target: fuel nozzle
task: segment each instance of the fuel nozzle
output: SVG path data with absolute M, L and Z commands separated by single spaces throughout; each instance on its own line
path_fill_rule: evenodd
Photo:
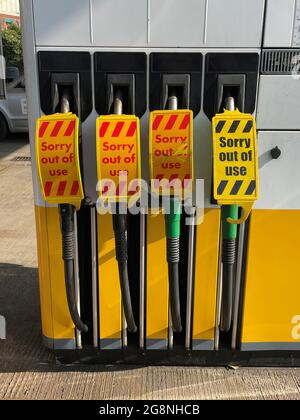
M 179 334 L 182 330 L 179 282 L 179 272 L 180 250 L 180 232 L 181 210 L 181 203 L 179 198 L 175 197 L 170 197 L 169 206 L 165 215 L 167 246 L 167 252 L 168 272 L 169 284 L 170 304 L 172 325 L 173 331 Z M 175 92 L 171 91 L 167 103 L 167 109 L 172 110 L 178 110 L 178 97 Z
M 179 199 L 172 197 L 170 200 L 168 212 L 165 216 L 167 247 L 168 276 L 169 280 L 170 307 L 171 311 L 172 325 L 173 330 L 179 334 L 182 330 L 180 301 L 179 278 L 180 245 L 180 232 L 181 210 L 181 204 Z
M 137 328 L 134 317 L 132 306 L 129 282 L 128 269 L 127 235 L 127 214 L 123 214 L 121 210 L 121 203 L 116 203 L 115 215 L 113 215 L 113 226 L 115 237 L 115 244 L 116 258 L 118 262 L 119 276 L 124 312 L 128 330 L 133 333 L 137 332 Z M 115 95 L 113 109 L 115 115 L 122 115 L 123 111 L 123 95 L 121 89 L 117 89 Z
M 65 282 L 68 305 L 71 317 L 74 324 L 77 329 L 82 332 L 87 332 L 88 328 L 82 321 L 79 314 L 76 299 L 75 287 L 74 252 L 75 245 L 74 241 L 75 237 L 74 214 L 76 210 L 73 205 L 66 203 L 59 205 L 59 211 L 61 223 L 62 243 L 62 249 L 63 251 L 62 256 L 64 263 Z M 68 89 L 65 89 L 62 94 L 60 103 L 61 109 L 61 113 L 66 113 L 70 112 L 70 95 Z
M 80 331 L 85 333 L 88 331 L 88 327 L 84 324 L 80 318 L 77 306 L 75 294 L 74 265 L 74 237 L 75 233 L 74 222 L 74 214 L 75 210 L 74 206 L 67 204 L 63 204 L 59 206 L 61 222 L 62 242 L 62 248 L 63 252 L 62 257 L 64 261 L 64 267 L 66 291 L 67 298 L 68 304 L 69 309 L 72 320 L 76 328 Z
M 227 333 L 230 329 L 232 320 L 233 296 L 234 269 L 236 261 L 237 231 L 237 225 L 234 225 L 227 222 L 227 219 L 230 218 L 234 220 L 238 220 L 238 206 L 234 205 L 223 205 L 221 210 L 222 224 L 222 292 L 221 315 L 220 330 Z
M 228 218 L 235 220 L 238 219 L 239 208 L 235 205 L 223 205 L 221 209 L 222 227 L 222 289 L 221 312 L 220 330 L 225 333 L 229 331 L 231 327 L 232 318 L 233 298 L 234 269 L 236 260 L 237 232 L 237 225 L 232 224 L 227 221 Z M 230 96 L 226 97 L 224 102 L 226 111 L 235 111 L 235 99 Z

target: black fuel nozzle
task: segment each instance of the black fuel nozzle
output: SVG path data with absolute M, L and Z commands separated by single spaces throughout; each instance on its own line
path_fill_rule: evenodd
M 62 244 L 62 257 L 64 261 L 65 280 L 68 305 L 71 317 L 74 324 L 77 329 L 82 332 L 88 332 L 88 327 L 81 321 L 78 311 L 75 295 L 74 268 L 74 237 L 75 233 L 74 218 L 74 213 L 75 209 L 73 205 L 67 204 L 61 204 L 59 207 L 60 218 L 61 222 Z
M 116 214 L 113 215 L 113 226 L 115 237 L 115 246 L 116 258 L 118 262 L 119 274 L 121 291 L 123 303 L 125 318 L 127 323 L 127 327 L 130 332 L 134 333 L 137 331 L 137 327 L 135 321 L 132 307 L 130 289 L 129 285 L 128 266 L 127 236 L 127 214 L 120 214 L 119 210 L 119 206 L 117 203 L 116 210 Z
M 124 215 L 121 210 L 121 203 L 116 203 L 116 210 L 113 216 L 113 226 L 115 237 L 115 244 L 116 258 L 118 262 L 119 275 L 122 298 L 125 318 L 129 332 L 134 333 L 138 330 L 135 321 L 132 306 L 129 282 L 128 269 L 127 233 L 127 211 Z M 114 114 L 118 115 L 122 115 L 123 111 L 123 93 L 121 89 L 117 89 L 115 94 L 114 103 Z
M 71 318 L 76 328 L 80 331 L 86 333 L 88 329 L 87 325 L 84 324 L 80 318 L 76 301 L 75 284 L 74 265 L 75 233 L 74 214 L 76 210 L 74 206 L 68 203 L 59 205 L 59 210 L 61 226 L 62 240 L 62 257 L 64 261 L 65 282 L 67 299 Z M 60 105 L 62 113 L 68 113 L 70 110 L 70 93 L 68 89 L 64 89 L 62 93 Z
M 127 245 L 127 215 L 124 215 L 116 213 L 113 217 L 113 227 L 115 235 L 115 240 L 116 258 L 119 263 L 127 263 L 128 258 Z

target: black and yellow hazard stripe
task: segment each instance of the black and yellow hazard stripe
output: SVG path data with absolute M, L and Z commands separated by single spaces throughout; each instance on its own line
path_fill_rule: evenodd
M 254 180 L 249 181 L 249 180 L 245 181 L 241 180 L 227 181 L 229 180 L 221 180 L 218 186 L 217 193 L 218 197 L 219 196 L 225 193 L 229 194 L 231 196 L 237 196 L 242 191 L 243 195 L 250 196 L 255 192 L 256 188 L 256 181 Z
M 228 133 L 233 134 L 237 132 L 240 129 L 242 133 L 249 133 L 252 131 L 253 127 L 253 120 L 221 120 L 217 123 L 216 128 L 216 133 L 219 134 L 223 133 L 226 134 Z

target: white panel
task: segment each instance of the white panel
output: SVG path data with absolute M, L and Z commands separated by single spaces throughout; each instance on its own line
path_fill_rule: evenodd
M 205 10 L 205 0 L 150 0 L 150 42 L 151 46 L 160 47 L 199 47 L 203 46 L 204 36 Z
M 265 209 L 300 209 L 300 188 L 299 184 L 300 176 L 300 132 L 259 132 L 258 139 L 259 163 L 259 195 L 260 197 L 254 208 Z M 281 154 L 280 158 L 276 160 L 271 158 L 270 151 L 277 146 L 281 150 Z
M 268 0 L 267 5 L 264 42 L 264 47 L 291 47 L 292 43 L 294 21 L 295 9 L 295 0 Z
M 257 112 L 257 125 L 259 130 L 291 130 L 300 129 L 300 80 L 295 77 L 287 75 L 265 75 L 260 78 Z
M 36 38 L 37 45 L 44 46 L 88 46 L 91 44 L 90 29 L 90 15 L 89 0 L 34 0 L 34 15 Z
M 223 47 L 227 48 L 234 47 L 260 47 L 262 38 L 262 34 L 264 10 L 264 0 L 208 0 L 207 20 L 206 47 Z
M 92 4 L 94 43 L 95 46 L 126 46 L 128 47 L 147 46 L 147 0 L 93 0 Z

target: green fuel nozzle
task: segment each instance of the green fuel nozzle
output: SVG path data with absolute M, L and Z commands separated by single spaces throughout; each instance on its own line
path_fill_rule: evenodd
M 239 212 L 239 207 L 236 205 L 223 205 L 221 208 L 222 230 L 222 294 L 221 315 L 220 328 L 221 332 L 228 332 L 231 327 L 232 318 L 233 298 L 234 269 L 236 260 L 236 248 L 238 228 L 237 225 L 229 223 L 226 219 L 238 220 Z M 225 108 L 230 111 L 235 111 L 235 101 L 233 97 L 227 97 L 225 100 Z
M 237 225 L 232 224 L 227 222 L 227 219 L 230 218 L 234 220 L 238 220 L 238 206 L 234 205 L 223 205 L 221 210 L 222 224 L 222 231 L 223 239 L 226 240 L 233 240 L 237 239 L 237 233 L 238 229 Z
M 168 214 L 165 214 L 166 228 L 166 234 L 167 238 L 179 238 L 180 236 L 180 232 L 181 210 L 181 203 L 179 199 L 174 197 L 172 197 L 169 201 L 169 205 Z
M 175 197 L 171 197 L 168 203 L 170 205 L 165 210 L 165 220 L 167 243 L 167 256 L 169 279 L 170 307 L 171 309 L 172 327 L 175 332 L 180 333 L 182 330 L 180 302 L 179 279 L 180 242 L 180 233 L 181 211 L 181 201 Z
M 233 295 L 234 269 L 236 260 L 237 227 L 238 226 L 227 222 L 227 218 L 229 217 L 234 220 L 238 220 L 239 208 L 235 205 L 223 205 L 221 210 L 222 224 L 222 277 L 223 281 L 222 292 L 221 318 L 220 327 L 221 332 L 227 332 L 230 330 L 232 319 Z

